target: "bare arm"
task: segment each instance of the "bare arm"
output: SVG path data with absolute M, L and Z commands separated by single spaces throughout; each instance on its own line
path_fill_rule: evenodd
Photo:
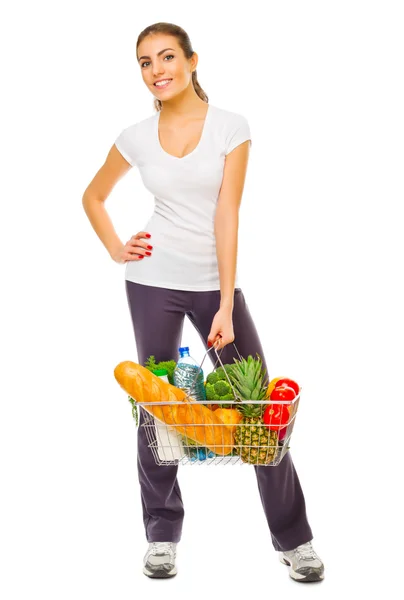
M 221 295 L 220 308 L 226 308 L 233 311 L 235 278 L 237 262 L 238 236 L 239 212 L 245 180 L 248 162 L 250 141 L 248 140 L 238 146 L 226 156 L 223 179 L 216 210 L 215 221 L 216 253 L 217 251 Z
M 104 163 L 98 171 L 86 189 L 83 195 L 82 203 L 87 216 L 95 232 L 111 256 L 112 258 L 117 251 L 124 245 L 116 233 L 111 220 L 104 206 L 105 201 L 118 181 L 130 170 L 131 166 L 123 157 L 114 144 L 110 150 Z

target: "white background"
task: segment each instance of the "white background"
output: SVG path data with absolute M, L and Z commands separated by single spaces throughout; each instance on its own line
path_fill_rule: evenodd
M 117 2 L 21 2 L 2 12 L 2 217 L 1 221 L 2 305 L 1 483 L 0 592 L 5 600 L 37 596 L 46 599 L 128 599 L 140 592 L 151 598 L 212 598 L 235 598 L 299 597 L 306 593 L 328 599 L 372 591 L 392 593 L 401 585 L 398 563 L 402 550 L 402 451 L 397 442 L 402 429 L 403 227 L 400 212 L 403 202 L 403 3 L 345 1 L 265 2 Z M 160 20 L 176 23 L 186 30 L 199 57 L 198 77 L 212 104 L 247 116 L 253 140 L 241 210 L 238 263 L 242 288 L 260 334 L 271 377 L 288 375 L 304 387 L 291 450 L 305 496 L 314 547 L 325 563 L 326 579 L 319 585 L 305 587 L 293 582 L 273 549 L 252 466 L 180 467 L 179 480 L 186 510 L 182 539 L 178 547 L 178 576 L 162 584 L 146 578 L 141 571 L 146 548 L 136 464 L 136 426 L 126 394 L 116 383 L 112 371 L 121 360 L 138 360 L 124 287 L 124 266 L 113 262 L 91 227 L 82 207 L 82 195 L 122 128 L 153 114 L 153 98 L 143 83 L 136 59 L 136 39 L 145 27 Z M 123 242 L 142 229 L 153 210 L 153 201 L 134 168 L 116 186 L 105 205 Z M 200 362 L 205 352 L 190 322 L 185 322 L 183 343 Z

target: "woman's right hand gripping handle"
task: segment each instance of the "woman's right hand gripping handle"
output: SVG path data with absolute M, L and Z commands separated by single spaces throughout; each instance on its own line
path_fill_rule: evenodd
M 152 255 L 151 251 L 153 247 L 147 242 L 141 240 L 152 237 L 149 233 L 142 231 L 131 237 L 129 241 L 116 250 L 114 254 L 111 254 L 111 258 L 116 262 L 121 263 L 125 263 L 129 261 L 137 261 L 151 256 Z

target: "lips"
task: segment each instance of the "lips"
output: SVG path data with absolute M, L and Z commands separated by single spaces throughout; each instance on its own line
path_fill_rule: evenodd
M 169 84 L 172 80 L 172 78 L 168 78 L 166 79 L 158 80 L 156 83 L 155 81 L 153 85 L 158 88 L 160 87 L 164 87 Z M 166 83 L 161 86 L 162 85 L 155 85 L 163 81 Z

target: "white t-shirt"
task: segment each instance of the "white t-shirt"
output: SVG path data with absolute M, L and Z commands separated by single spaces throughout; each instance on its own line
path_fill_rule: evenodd
M 209 104 L 200 141 L 193 151 L 181 158 L 168 154 L 161 146 L 158 134 L 159 111 L 152 116 L 127 127 L 119 134 L 114 144 L 127 161 L 138 168 L 144 185 L 154 195 L 155 207 L 151 218 L 138 230 L 150 233 L 149 244 L 153 246 L 152 255 L 141 260 L 126 262 L 125 279 L 133 282 L 172 289 L 197 291 L 220 290 L 220 284 L 214 227 L 214 219 L 218 197 L 222 182 L 225 156 L 241 143 L 251 139 L 249 124 L 244 116 Z M 237 270 L 235 287 L 240 287 Z

